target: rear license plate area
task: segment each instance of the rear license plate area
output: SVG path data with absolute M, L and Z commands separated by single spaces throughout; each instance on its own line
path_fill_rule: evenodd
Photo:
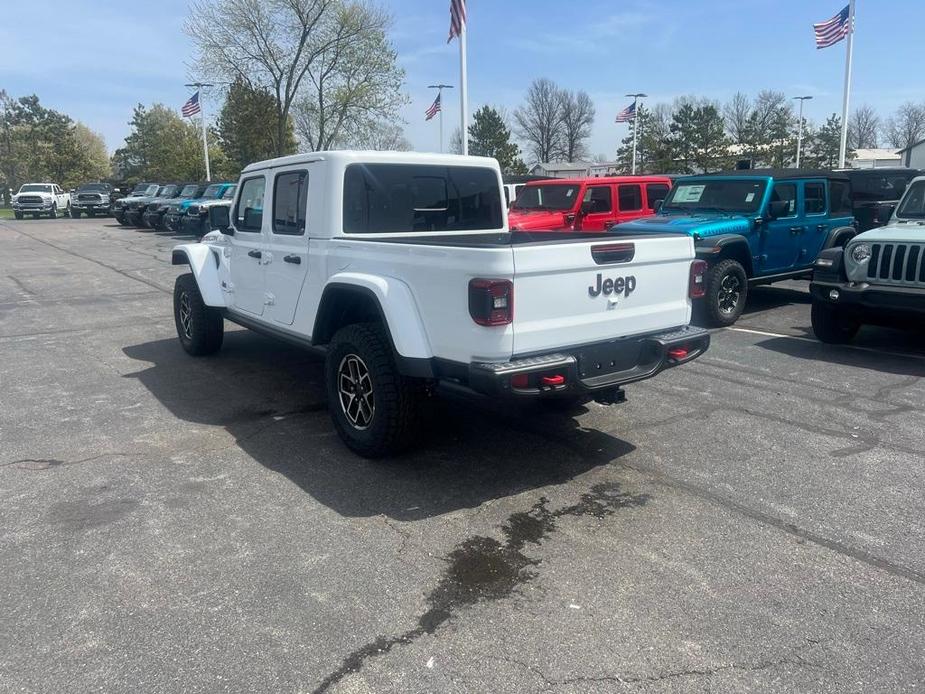
M 578 364 L 579 376 L 582 380 L 626 371 L 634 368 L 644 359 L 642 342 L 638 340 L 623 340 L 595 345 L 582 348 L 576 354 Z

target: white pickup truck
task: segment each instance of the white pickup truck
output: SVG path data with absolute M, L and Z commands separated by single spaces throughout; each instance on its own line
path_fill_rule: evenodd
M 41 214 L 46 214 L 55 219 L 59 213 L 70 213 L 70 195 L 54 183 L 30 183 L 21 185 L 17 194 L 13 196 L 12 205 L 16 219 L 22 219 L 25 214 L 31 214 L 35 219 Z
M 622 386 L 695 359 L 709 347 L 709 333 L 690 326 L 691 297 L 701 295 L 705 264 L 694 259 L 693 239 L 684 235 L 617 236 L 610 234 L 508 232 L 500 170 L 495 159 L 430 154 L 340 151 L 297 155 L 252 164 L 243 170 L 232 205 L 209 210 L 213 230 L 200 243 L 175 246 L 171 262 L 192 269 L 177 278 L 174 295 L 175 322 L 182 347 L 193 356 L 215 353 L 222 344 L 224 319 L 324 354 L 326 387 L 334 426 L 348 447 L 363 456 L 379 458 L 411 444 L 424 400 L 443 390 L 517 399 L 537 398 L 568 405 L 593 398 L 610 404 L 623 400 Z

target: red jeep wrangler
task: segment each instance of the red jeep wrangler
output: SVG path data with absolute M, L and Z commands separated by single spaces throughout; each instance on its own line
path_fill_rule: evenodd
M 529 182 L 523 187 L 509 211 L 509 226 L 510 230 L 551 231 L 568 230 L 594 232 L 605 231 L 615 224 L 629 221 L 654 214 L 655 203 L 666 198 L 671 186 L 671 179 L 665 176 L 620 176 L 574 179 L 541 180 Z

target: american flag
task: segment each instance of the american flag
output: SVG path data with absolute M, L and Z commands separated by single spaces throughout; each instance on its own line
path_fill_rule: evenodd
M 181 109 L 182 117 L 190 117 L 199 113 L 200 113 L 199 92 L 197 90 L 184 104 Z
M 635 120 L 636 116 L 636 103 L 634 102 L 617 114 L 615 121 L 617 123 L 627 122 Z
M 813 25 L 817 50 L 818 49 L 829 47 L 845 38 L 851 30 L 850 8 L 847 5 L 843 10 L 827 21 Z
M 448 44 L 455 37 L 459 37 L 466 22 L 466 7 L 465 0 L 451 0 L 450 12 L 451 16 L 451 21 L 449 35 L 447 42 Z
M 441 111 L 441 96 L 439 93 L 431 106 L 425 111 L 425 120 L 428 121 Z

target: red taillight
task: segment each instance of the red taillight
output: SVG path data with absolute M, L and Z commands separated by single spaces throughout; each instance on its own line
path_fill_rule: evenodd
M 513 283 L 508 280 L 482 279 L 474 279 L 469 282 L 469 311 L 472 318 L 477 324 L 485 326 L 498 326 L 510 324 L 513 319 Z
M 703 260 L 694 260 L 690 265 L 689 296 L 691 299 L 702 298 L 705 294 L 705 276 L 709 265 Z
M 528 374 L 516 374 L 511 377 L 511 386 L 516 389 L 526 389 L 529 385 L 529 378 Z
M 667 353 L 669 357 L 676 360 L 680 360 L 686 358 L 690 351 L 685 347 L 680 347 L 671 349 Z

